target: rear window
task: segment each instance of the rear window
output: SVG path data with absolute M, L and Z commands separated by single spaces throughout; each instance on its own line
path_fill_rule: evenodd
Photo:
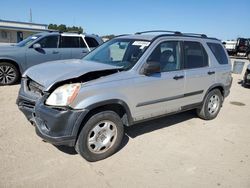
M 89 47 L 92 48 L 97 47 L 99 45 L 97 41 L 93 38 L 89 37 L 85 37 L 85 39 Z
M 207 43 L 212 52 L 216 58 L 219 64 L 228 64 L 228 59 L 224 50 L 222 46 L 223 45 L 221 45 L 217 43 Z

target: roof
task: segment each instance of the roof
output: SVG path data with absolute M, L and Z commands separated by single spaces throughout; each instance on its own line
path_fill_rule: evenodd
M 47 24 L 43 24 L 30 22 L 24 22 L 16 21 L 4 20 L 0 19 L 0 22 L 13 23 L 24 24 L 28 24 L 40 26 L 49 26 Z

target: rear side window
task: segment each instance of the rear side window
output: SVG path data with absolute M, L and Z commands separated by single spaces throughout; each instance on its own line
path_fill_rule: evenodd
M 80 37 L 63 36 L 62 36 L 61 39 L 61 43 L 60 47 L 63 48 L 80 48 Z
M 86 46 L 85 42 L 84 42 L 82 37 L 78 38 L 80 39 L 80 48 L 86 48 Z
M 185 69 L 198 68 L 208 66 L 208 56 L 205 50 L 202 45 L 198 42 L 189 41 L 185 41 L 184 44 L 184 67 Z
M 40 44 L 42 48 L 57 48 L 58 42 L 58 36 L 49 36 L 42 38 L 38 43 Z
M 85 39 L 89 47 L 92 48 L 97 47 L 99 44 L 98 43 L 94 38 L 90 37 L 85 37 Z
M 212 52 L 216 58 L 219 64 L 228 64 L 228 60 L 225 52 L 222 46 L 223 45 L 221 45 L 217 43 L 207 43 Z

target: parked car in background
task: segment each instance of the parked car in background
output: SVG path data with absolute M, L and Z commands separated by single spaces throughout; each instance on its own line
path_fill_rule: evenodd
M 243 86 L 248 87 L 250 86 L 250 64 L 248 65 L 243 78 Z
M 246 57 L 250 60 L 250 39 L 248 38 L 239 38 L 235 41 L 231 40 L 225 41 L 223 43 L 229 55 L 233 56 L 237 56 Z
M 52 144 L 74 146 L 79 154 L 89 161 L 95 161 L 103 159 L 111 155 L 119 149 L 124 133 L 124 126 L 129 126 L 150 119 L 191 109 L 196 109 L 199 117 L 206 120 L 216 119 L 225 98 L 229 95 L 232 82 L 231 71 L 231 64 L 226 51 L 219 40 L 204 35 L 165 31 L 163 35 L 148 31 L 129 35 L 120 36 L 110 40 L 89 53 L 81 60 L 67 60 L 34 66 L 27 70 L 23 76 L 17 104 L 26 117 L 36 128 L 37 134 L 45 140 Z
M 44 32 L 29 37 L 17 44 L 12 46 L 0 46 L 0 85 L 10 85 L 15 83 L 19 80 L 22 73 L 27 69 L 32 66 L 42 63 L 50 61 L 68 59 L 80 59 L 93 49 L 103 43 L 102 39 L 96 35 L 91 35 L 71 33 L 49 32 Z
M 236 45 L 237 41 L 235 40 L 225 40 L 227 41 L 223 41 L 223 45 L 224 45 L 227 51 L 230 56 L 234 56 L 236 53 Z

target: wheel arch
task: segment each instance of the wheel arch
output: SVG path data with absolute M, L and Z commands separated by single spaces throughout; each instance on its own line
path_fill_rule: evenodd
M 84 125 L 88 120 L 91 116 L 99 112 L 111 110 L 109 111 L 113 111 L 119 115 L 122 121 L 125 126 L 129 126 L 133 124 L 133 122 L 134 122 L 129 108 L 127 104 L 123 101 L 119 99 L 109 99 L 111 100 L 107 100 L 95 103 L 87 107 L 86 106 L 87 113 L 82 120 L 80 125 L 75 130 L 75 134 L 77 139 Z
M 225 97 L 225 86 L 222 84 L 215 84 L 210 87 L 209 88 L 204 96 L 203 102 L 207 94 L 211 91 L 215 89 L 219 89 L 223 97 Z
M 0 63 L 4 63 L 4 62 L 13 64 L 17 69 L 19 71 L 20 77 L 22 73 L 21 74 L 22 70 L 20 66 L 19 66 L 17 62 L 11 59 L 5 58 L 1 58 L 0 61 Z

